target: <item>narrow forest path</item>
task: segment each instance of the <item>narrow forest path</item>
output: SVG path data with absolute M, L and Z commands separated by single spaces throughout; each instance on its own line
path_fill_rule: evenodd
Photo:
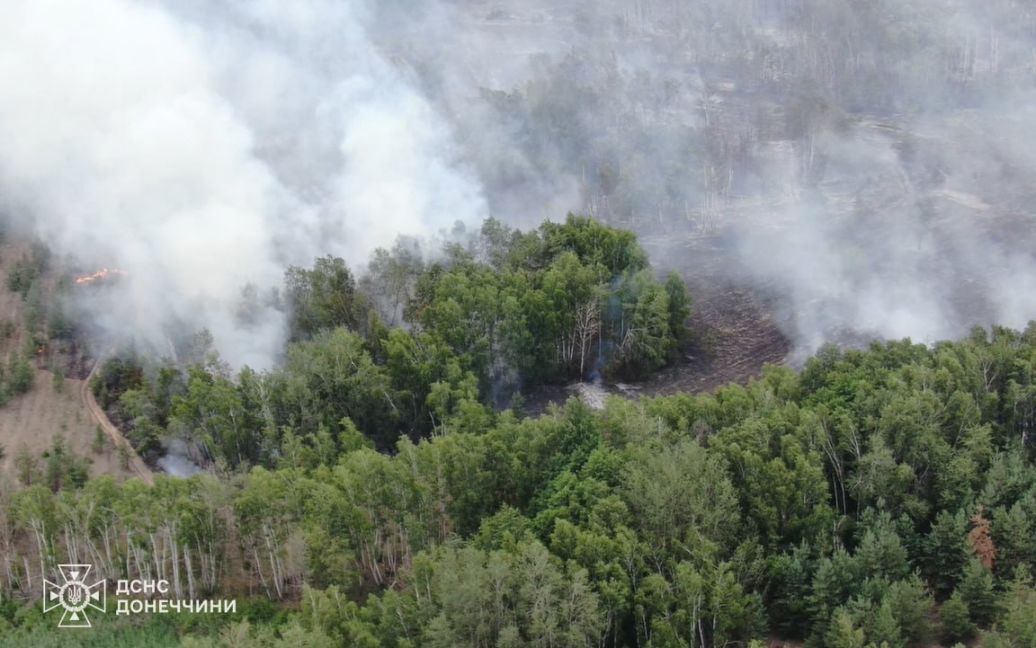
M 144 482 L 150 486 L 154 486 L 154 475 L 152 471 L 136 452 L 132 446 L 122 433 L 110 420 L 97 402 L 90 387 L 91 380 L 101 363 L 100 358 L 95 364 L 89 375 L 82 383 L 80 387 L 80 396 L 83 403 L 87 408 L 97 423 L 108 436 L 117 452 L 120 447 L 124 447 L 129 455 L 129 469 Z

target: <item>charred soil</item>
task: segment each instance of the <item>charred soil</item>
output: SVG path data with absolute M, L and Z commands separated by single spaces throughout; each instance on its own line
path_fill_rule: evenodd
M 617 382 L 600 385 L 607 392 L 629 396 L 708 392 L 728 383 L 744 384 L 759 375 L 765 364 L 784 364 L 792 350 L 792 343 L 783 332 L 775 294 L 746 280 L 738 282 L 736 269 L 729 267 L 730 254 L 718 237 L 648 237 L 641 238 L 656 267 L 662 272 L 675 271 L 684 278 L 694 303 L 689 325 L 693 338 L 677 362 L 642 381 Z M 525 393 L 525 413 L 535 415 L 543 413 L 551 402 L 559 404 L 574 396 L 582 397 L 580 383 L 566 385 L 548 385 L 535 388 Z

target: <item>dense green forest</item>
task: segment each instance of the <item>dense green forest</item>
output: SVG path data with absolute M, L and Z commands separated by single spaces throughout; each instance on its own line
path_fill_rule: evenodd
M 526 234 L 489 219 L 468 242 L 448 244 L 438 260 L 428 262 L 406 241 L 375 254 L 368 271 L 358 283 L 341 258 L 319 258 L 312 268 L 289 268 L 282 295 L 274 297 L 291 315 L 290 340 L 280 369 L 259 373 L 246 368 L 234 379 L 200 338 L 186 354 L 196 362 L 189 370 L 128 357 L 107 362 L 93 388 L 144 457 L 158 454 L 162 435 L 179 436 L 208 459 L 229 467 L 333 464 L 335 456 L 370 440 L 378 450 L 392 450 L 400 438 L 418 439 L 454 431 L 482 431 L 491 425 L 494 408 L 521 404 L 520 390 L 538 384 L 607 375 L 633 377 L 644 375 L 672 361 L 688 338 L 689 297 L 681 279 L 673 274 L 662 283 L 655 278 L 633 234 L 571 215 L 564 224 L 548 223 Z M 260 298 L 256 291 L 246 291 L 240 310 L 246 324 Z
M 397 646 L 761 646 L 774 637 L 834 648 L 968 644 L 1019 648 L 1036 646 L 1036 324 L 1021 332 L 999 328 L 927 347 L 906 341 L 875 343 L 867 350 L 821 349 L 800 372 L 772 366 L 748 386 L 728 385 L 708 394 L 609 400 L 598 411 L 575 399 L 534 419 L 499 404 L 500 389 L 509 395 L 525 384 L 605 373 L 635 375 L 666 363 L 686 338 L 687 295 L 678 279 L 657 282 L 632 236 L 579 218 L 525 235 L 488 222 L 474 244 L 452 247 L 439 262 L 424 262 L 405 244 L 377 256 L 369 277 L 358 282 L 335 258 L 288 271 L 287 297 L 293 305 L 292 339 L 280 370 L 230 375 L 200 342 L 199 363 L 186 372 L 125 357 L 109 363 L 94 388 L 142 448 L 166 434 L 181 435 L 205 453 L 214 471 L 186 479 L 159 477 L 154 488 L 135 480 L 47 478 L 29 471 L 20 487 L 0 488 L 0 646 Z M 237 614 L 210 618 L 177 615 L 122 619 L 109 614 L 88 634 L 54 630 L 37 603 L 42 579 L 59 563 L 84 561 L 108 578 L 168 579 L 176 598 L 236 597 Z

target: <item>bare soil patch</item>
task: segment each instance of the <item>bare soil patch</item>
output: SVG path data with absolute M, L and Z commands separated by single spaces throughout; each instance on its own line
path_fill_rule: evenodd
M 51 445 L 54 437 L 60 434 L 64 436 L 68 449 L 89 461 L 92 475 L 108 474 L 123 478 L 134 475 L 121 467 L 118 456 L 111 442 L 107 443 L 101 453 L 95 453 L 91 447 L 95 435 L 97 423 L 79 397 L 85 386 L 85 380 L 66 379 L 60 389 L 56 389 L 51 372 L 37 369 L 33 387 L 28 393 L 14 398 L 0 409 L 0 443 L 5 447 L 5 456 L 0 461 L 0 474 L 14 476 L 14 458 L 22 447 L 27 448 L 37 459 Z

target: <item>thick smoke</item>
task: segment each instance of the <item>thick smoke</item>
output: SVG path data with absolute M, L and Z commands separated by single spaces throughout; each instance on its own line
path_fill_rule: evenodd
M 5 4 L 0 30 L 0 190 L 7 211 L 61 253 L 73 254 L 86 264 L 115 266 L 127 273 L 117 297 L 97 316 L 110 332 L 130 334 L 162 351 L 171 325 L 210 329 L 218 349 L 233 364 L 269 365 L 282 342 L 282 315 L 270 312 L 256 318 L 245 332 L 235 320 L 234 305 L 243 285 L 276 286 L 287 263 L 309 264 L 317 254 L 334 253 L 358 260 L 402 233 L 434 232 L 457 221 L 476 222 L 486 211 L 478 189 L 454 160 L 447 125 L 376 50 L 364 32 L 362 3 L 309 1 L 222 3 L 16 0 Z
M 1034 87 L 1036 76 L 1036 8 L 1021 0 L 881 0 L 863 3 L 848 0 L 540 1 L 449 2 L 421 12 L 422 2 L 383 11 L 375 25 L 378 43 L 411 66 L 440 110 L 475 135 L 463 140 L 494 213 L 519 223 L 544 204 L 563 205 L 639 231 L 652 248 L 654 263 L 698 274 L 704 285 L 733 281 L 778 298 L 780 319 L 802 356 L 824 342 L 906 337 L 927 342 L 963 334 L 972 326 L 998 323 L 1022 328 L 1036 313 L 1032 177 L 1036 177 Z M 415 37 L 417 25 L 446 36 L 444 41 Z
M 221 351 L 234 363 L 270 364 L 282 340 L 280 314 L 270 313 L 242 332 L 233 305 L 243 284 L 276 285 L 285 265 L 333 252 L 362 268 L 368 252 L 402 234 L 428 234 L 491 214 L 523 227 L 576 210 L 642 233 L 658 264 L 699 274 L 698 284 L 732 281 L 780 298 L 783 325 L 803 353 L 826 341 L 878 336 L 929 341 L 960 334 L 976 323 L 1021 326 L 1036 315 L 1033 198 L 1035 116 L 1031 107 L 1036 69 L 1036 11 L 1025 0 L 635 0 L 429 0 L 246 2 L 96 0 L 89 3 L 14 0 L 0 25 L 0 191 L 8 208 L 61 250 L 98 265 L 122 265 L 129 274 L 125 296 L 105 318 L 110 329 L 134 332 L 161 345 L 171 322 L 210 328 Z

